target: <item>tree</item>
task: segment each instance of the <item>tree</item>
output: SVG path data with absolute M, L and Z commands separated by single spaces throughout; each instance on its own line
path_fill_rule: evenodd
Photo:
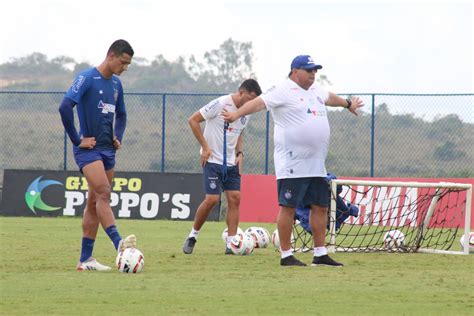
M 231 37 L 222 43 L 218 49 L 214 49 L 205 53 L 204 58 L 205 63 L 199 63 L 193 55 L 189 60 L 189 64 L 188 69 L 191 75 L 198 81 L 202 80 L 206 82 L 212 82 L 216 85 L 223 91 L 230 91 L 235 89 L 240 82 L 248 78 L 254 78 L 256 77 L 252 70 L 253 62 L 252 42 L 241 42 L 235 41 Z

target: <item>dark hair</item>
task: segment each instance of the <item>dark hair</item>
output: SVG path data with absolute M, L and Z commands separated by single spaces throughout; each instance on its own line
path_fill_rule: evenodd
M 261 95 L 262 92 L 260 87 L 257 81 L 253 79 L 248 79 L 244 81 L 243 81 L 239 88 L 239 90 L 243 89 L 250 93 L 254 92 L 257 96 Z
M 112 51 L 116 56 L 120 56 L 124 53 L 128 54 L 132 58 L 134 54 L 134 51 L 130 44 L 125 40 L 121 39 L 118 40 L 114 41 L 110 47 L 107 53 L 107 55 L 111 53 Z

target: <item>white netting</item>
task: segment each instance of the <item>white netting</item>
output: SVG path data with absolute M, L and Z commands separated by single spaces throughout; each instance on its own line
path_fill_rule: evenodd
M 343 180 L 334 180 L 332 186 L 332 209 L 329 216 L 329 223 L 327 233 L 327 244 L 337 251 L 352 252 L 372 252 L 379 251 L 402 252 L 418 252 L 416 251 L 461 253 L 458 241 L 461 234 L 465 233 L 465 227 L 469 230 L 471 203 L 470 198 L 473 187 L 465 184 L 431 183 L 414 183 Z M 310 233 L 297 223 L 294 227 L 293 233 L 297 238 L 294 246 L 296 250 L 306 250 L 312 248 L 312 239 Z M 336 206 L 336 199 L 338 195 L 344 204 L 352 207 L 350 216 Z M 359 212 L 354 212 L 355 206 Z

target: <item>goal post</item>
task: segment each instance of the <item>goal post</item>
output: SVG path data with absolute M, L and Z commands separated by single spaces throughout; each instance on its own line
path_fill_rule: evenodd
M 464 233 L 464 240 L 468 241 L 471 227 L 472 205 L 472 184 L 439 182 L 440 183 L 388 181 L 352 180 L 336 179 L 331 181 L 331 198 L 329 218 L 329 226 L 327 232 L 327 244 L 329 252 L 414 252 L 452 254 L 469 254 L 469 245 L 464 246 L 464 251 L 460 245 L 459 239 Z M 342 197 L 343 202 L 358 208 L 358 216 L 350 216 L 337 226 L 337 217 L 341 214 L 337 211 L 336 202 L 336 196 Z M 396 247 L 386 241 L 385 235 L 397 229 L 404 238 L 401 243 L 395 243 Z

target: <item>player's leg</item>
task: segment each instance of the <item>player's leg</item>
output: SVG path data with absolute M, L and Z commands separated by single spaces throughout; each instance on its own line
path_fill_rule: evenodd
M 193 229 L 197 231 L 201 231 L 200 230 L 206 221 L 209 215 L 212 210 L 220 201 L 220 195 L 208 194 L 206 194 L 205 198 L 201 203 L 198 208 L 196 213 L 193 225 Z
M 136 236 L 133 234 L 129 235 L 125 238 L 121 238 L 115 223 L 115 218 L 110 206 L 110 196 L 109 194 L 108 204 L 108 213 L 110 216 L 105 223 L 101 221 L 102 226 L 109 237 L 112 241 L 117 251 L 122 251 L 128 248 L 132 248 L 136 247 Z M 115 172 L 114 170 L 116 150 L 102 150 L 100 152 L 104 166 L 104 169 L 110 186 L 111 188 Z
M 277 226 L 280 243 L 280 252 L 281 256 L 280 265 L 285 266 L 305 266 L 307 265 L 297 259 L 293 255 L 293 250 L 291 244 L 291 235 L 294 222 L 295 209 L 299 202 L 298 201 L 302 199 L 301 195 L 304 194 L 305 185 L 304 180 L 298 179 L 279 179 L 277 183 L 280 208 L 277 219 Z
M 234 236 L 236 235 L 239 223 L 239 211 L 241 195 L 240 191 L 234 191 L 226 191 L 227 205 L 228 209 L 227 210 L 227 215 L 226 222 L 228 229 L 228 236 Z
M 115 224 L 115 218 L 110 205 L 110 199 L 112 182 L 115 170 L 111 169 L 106 170 L 107 163 L 100 161 L 96 161 L 89 164 L 83 168 L 83 172 L 88 182 L 90 189 L 95 197 L 95 206 L 98 218 L 102 226 L 114 245 L 115 249 L 130 247 L 134 247 L 136 243 L 135 235 L 131 235 L 123 241 Z M 124 245 L 124 241 L 127 241 L 128 245 Z
M 277 219 L 277 225 L 280 242 L 280 247 L 282 252 L 288 251 L 292 248 L 291 243 L 291 234 L 293 226 L 294 221 L 295 207 L 281 206 L 279 212 Z
M 310 216 L 309 220 L 313 234 L 314 250 L 314 255 L 312 264 L 315 265 L 342 266 L 343 264 L 337 262 L 328 256 L 327 249 L 325 245 L 325 241 L 327 222 L 328 210 L 329 212 L 328 203 L 330 199 L 327 181 L 325 178 L 313 178 L 313 179 L 305 197 L 305 202 L 311 204 Z
M 103 162 L 99 160 L 91 163 L 84 167 L 83 168 L 83 173 L 88 181 L 89 189 L 92 193 L 95 199 L 95 208 L 100 222 L 104 228 L 116 223 L 110 204 L 111 186 L 111 177 L 113 177 L 113 170 L 105 171 Z
M 313 233 L 313 241 L 315 247 L 325 247 L 325 236 L 327 221 L 328 208 L 322 206 L 316 205 L 312 205 L 310 211 L 310 215 L 309 217 L 311 229 Z
M 239 223 L 239 215 L 241 195 L 240 190 L 241 178 L 238 166 L 233 166 L 228 168 L 227 173 L 227 180 L 223 184 L 223 189 L 225 190 L 227 201 L 227 210 L 226 221 L 228 232 L 226 242 L 226 247 L 225 254 L 233 254 L 229 246 L 230 241 L 236 236 Z
M 105 266 L 97 262 L 92 256 L 95 241 L 99 225 L 99 220 L 96 208 L 96 198 L 93 190 L 89 187 L 86 205 L 83 216 L 82 224 L 83 236 L 82 234 L 81 254 L 79 262 L 77 266 L 78 271 L 90 270 L 95 271 L 106 271 L 110 270 L 110 267 Z M 74 157 L 81 171 L 89 164 L 95 161 L 100 161 L 100 154 L 95 150 L 87 150 L 76 148 L 74 150 Z
M 222 191 L 221 178 L 219 170 L 220 165 L 208 163 L 203 168 L 203 181 L 204 191 L 206 192 L 205 199 L 202 201 L 197 210 L 195 216 L 192 229 L 185 241 L 183 248 L 183 252 L 186 254 L 191 254 L 197 241 L 199 233 L 213 208 L 220 202 L 220 195 Z
M 197 210 L 195 216 L 192 229 L 185 242 L 183 248 L 183 252 L 186 254 L 191 254 L 197 241 L 199 233 L 201 229 L 208 217 L 212 209 L 219 203 L 220 199 L 220 195 L 206 194 L 205 199 L 202 201 Z
M 99 225 L 99 219 L 98 219 L 95 207 L 95 198 L 92 190 L 90 188 L 88 191 L 88 196 L 83 216 L 82 223 L 82 232 L 83 230 L 82 239 L 82 244 L 80 262 L 84 262 L 92 256 L 93 249 Z

